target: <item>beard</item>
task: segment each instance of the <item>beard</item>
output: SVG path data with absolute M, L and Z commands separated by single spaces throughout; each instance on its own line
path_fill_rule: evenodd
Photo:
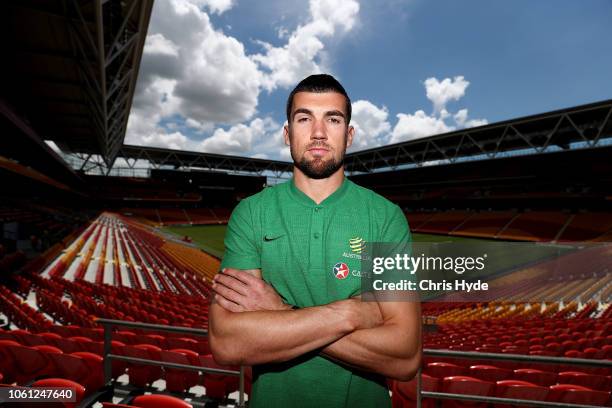
M 342 167 L 344 163 L 344 156 L 339 161 L 333 158 L 326 160 L 319 158 L 315 158 L 309 161 L 303 156 L 302 159 L 298 161 L 294 160 L 294 165 L 304 173 L 308 177 L 312 179 L 322 179 L 330 177 L 332 175 Z
M 344 158 L 346 151 L 346 145 L 348 134 L 348 132 L 345 137 L 342 155 L 338 160 L 332 155 L 332 157 L 328 159 L 324 159 L 320 157 L 315 157 L 310 160 L 306 159 L 305 155 L 302 155 L 301 159 L 297 160 L 294 149 L 290 149 L 291 155 L 294 162 L 294 166 L 300 170 L 308 177 L 312 179 L 322 179 L 330 177 L 332 175 L 342 167 L 344 163 Z M 321 143 L 315 143 L 306 147 L 306 150 L 316 147 L 324 147 L 330 150 L 330 147 Z

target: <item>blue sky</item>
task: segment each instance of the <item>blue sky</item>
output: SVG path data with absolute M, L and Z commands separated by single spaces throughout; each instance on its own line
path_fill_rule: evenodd
M 280 138 L 286 97 L 292 86 L 309 73 L 329 72 L 339 77 L 354 102 L 358 142 L 353 151 L 448 131 L 608 99 L 612 96 L 612 2 L 603 0 L 577 1 L 402 1 L 312 0 L 308 2 L 204 0 L 156 0 L 125 143 L 289 160 L 289 155 Z

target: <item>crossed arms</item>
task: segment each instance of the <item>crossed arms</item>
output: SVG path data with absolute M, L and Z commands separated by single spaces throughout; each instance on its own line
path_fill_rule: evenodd
M 420 307 L 418 302 L 363 302 L 356 297 L 323 305 L 295 310 L 285 304 L 274 288 L 261 279 L 260 269 L 242 270 L 227 268 L 216 276 L 213 286 L 215 296 L 209 310 L 210 319 L 209 334 L 211 347 L 215 360 L 222 364 L 251 365 L 287 361 L 314 350 L 319 350 L 325 357 L 361 370 L 373 372 L 399 380 L 409 380 L 414 376 L 420 363 L 421 354 Z

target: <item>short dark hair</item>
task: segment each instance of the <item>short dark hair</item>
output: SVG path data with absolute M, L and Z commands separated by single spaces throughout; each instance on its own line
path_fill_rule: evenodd
M 287 121 L 291 124 L 291 113 L 293 101 L 295 94 L 299 92 L 312 92 L 316 93 L 335 92 L 343 95 L 346 99 L 346 104 L 345 108 L 346 112 L 346 121 L 347 125 L 350 123 L 352 110 L 350 98 L 344 88 L 333 76 L 326 74 L 314 74 L 316 75 L 311 75 L 299 82 L 295 88 L 291 92 L 287 100 L 286 109 Z

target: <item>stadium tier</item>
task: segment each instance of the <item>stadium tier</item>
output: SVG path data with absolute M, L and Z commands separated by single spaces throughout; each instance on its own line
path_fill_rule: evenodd
M 218 259 L 182 242 L 171 240 L 149 225 L 109 212 L 102 214 L 88 226 L 40 273 L 29 272 L 12 278 L 8 283 L 11 287 L 0 286 L 0 311 L 10 323 L 9 330 L 0 330 L 0 354 L 5 362 L 2 372 L 5 383 L 28 384 L 40 379 L 60 377 L 84 386 L 84 398 L 104 388 L 102 376 L 103 330 L 94 320 L 101 318 L 198 328 L 208 328 L 207 299 L 210 295 L 209 281 L 219 267 Z M 563 255 L 563 263 L 580 265 L 581 275 L 559 276 L 546 260 L 489 281 L 497 302 L 457 302 L 452 296 L 423 304 L 423 320 L 428 325 L 436 325 L 437 331 L 423 333 L 424 348 L 497 353 L 596 359 L 612 358 L 612 282 L 606 268 L 612 264 L 612 252 L 609 245 L 597 245 L 590 249 Z M 500 362 L 492 360 L 426 357 L 423 362 L 423 390 L 474 393 L 481 387 L 487 390 L 486 395 L 532 395 L 535 389 L 541 400 L 592 403 L 609 401 L 609 386 L 612 372 L 608 369 L 524 362 Z M 112 352 L 121 355 L 216 368 L 206 338 L 134 329 L 113 332 Z M 126 386 L 148 389 L 160 379 L 166 391 L 185 393 L 194 386 L 204 386 L 208 397 L 222 400 L 237 389 L 237 378 L 208 374 L 203 376 L 178 370 L 118 362 L 113 362 L 113 379 Z M 414 382 L 389 381 L 396 408 L 414 405 Z M 508 385 L 510 381 L 521 382 L 526 389 L 521 391 Z M 559 301 L 540 302 L 545 293 Z M 455 215 L 438 220 L 459 219 Z
M 413 232 L 496 239 L 515 241 L 540 241 L 544 242 L 557 241 L 576 242 L 593 241 L 608 242 L 612 232 L 612 213 L 600 211 L 585 213 L 569 213 L 546 211 L 529 211 L 525 212 L 511 211 L 464 211 L 422 212 L 406 212 L 406 216 Z

